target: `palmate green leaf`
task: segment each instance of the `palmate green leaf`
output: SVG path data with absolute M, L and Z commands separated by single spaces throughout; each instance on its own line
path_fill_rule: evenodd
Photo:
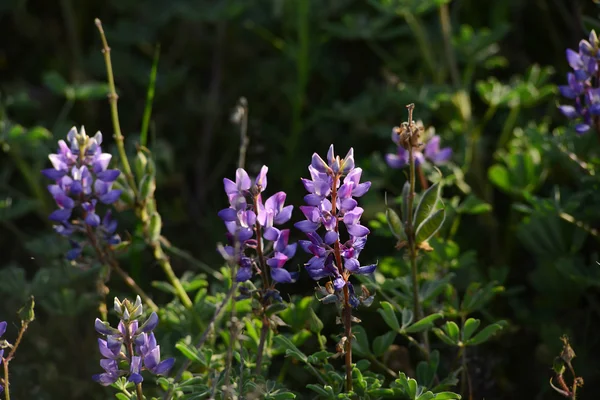
M 409 326 L 412 322 L 414 318 L 414 314 L 412 310 L 408 308 L 404 308 L 406 309 L 403 309 L 401 314 L 402 316 L 402 325 L 400 329 L 403 330 Z
M 352 341 L 352 349 L 357 355 L 362 356 L 368 356 L 371 352 L 370 350 L 368 336 L 364 327 L 360 325 L 352 327 L 352 332 L 355 338 Z
M 442 327 L 450 339 L 454 342 L 458 343 L 459 339 L 460 329 L 456 323 L 452 321 L 449 321 Z
M 490 212 L 492 210 L 492 206 L 480 199 L 476 196 L 470 193 L 460 204 L 456 211 L 462 214 L 470 214 L 474 215 L 479 214 Z
M 453 346 L 457 345 L 457 342 L 453 341 L 442 329 L 438 328 L 433 328 L 433 330 L 432 330 L 437 337 L 445 343 L 451 346 Z
M 465 322 L 463 326 L 461 340 L 464 342 L 470 339 L 472 335 L 478 328 L 480 324 L 480 320 L 478 319 L 470 318 L 465 321 Z
M 427 316 L 418 321 L 410 326 L 403 331 L 409 333 L 416 333 L 424 331 L 430 329 L 435 321 L 444 315 L 441 313 L 436 313 Z
M 384 334 L 375 338 L 373 342 L 373 351 L 375 356 L 378 357 L 382 356 L 389 348 L 394 342 L 397 335 L 395 332 L 388 332 Z
M 278 335 L 273 338 L 273 340 L 278 346 L 282 347 L 285 351 L 286 356 L 290 356 L 295 359 L 302 362 L 306 363 L 308 358 L 303 352 L 286 337 L 282 335 Z
M 507 325 L 507 321 L 502 320 L 488 326 L 482 330 L 473 337 L 465 342 L 466 345 L 473 346 L 483 343 L 488 340 L 505 326 Z
M 439 392 L 441 393 L 436 393 L 434 397 L 435 400 L 460 400 L 461 396 L 458 394 L 451 392 Z
M 205 359 L 201 353 L 198 349 L 191 345 L 186 343 L 184 339 L 181 339 L 175 346 L 186 358 L 194 363 L 197 363 L 203 366 L 206 366 Z
M 394 310 L 393 306 L 389 302 L 381 302 L 381 307 L 378 311 L 382 316 L 384 320 L 388 325 L 391 328 L 395 331 L 400 330 L 400 324 Z
M 427 241 L 431 237 L 440 229 L 444 222 L 445 218 L 445 209 L 441 209 L 436 211 L 426 219 L 417 227 L 416 236 L 416 242 L 421 243 Z
M 321 396 L 325 399 L 336 399 L 335 394 L 332 387 L 328 385 L 323 386 L 314 384 L 307 384 L 306 388 L 315 392 Z
M 413 222 L 414 226 L 419 227 L 423 221 L 425 221 L 433 212 L 439 200 L 441 188 L 441 186 L 439 183 L 435 183 L 430 187 L 423 193 L 414 213 Z

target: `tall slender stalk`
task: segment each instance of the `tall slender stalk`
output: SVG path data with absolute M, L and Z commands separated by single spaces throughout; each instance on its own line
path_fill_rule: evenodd
M 14 357 L 18 347 L 28 326 L 29 322 L 27 321 L 21 321 L 22 324 L 20 329 L 16 340 L 14 345 L 12 345 L 11 349 L 7 357 L 0 358 L 1 362 L 2 361 L 4 373 L 4 380 L 3 380 L 5 395 L 5 400 L 10 400 L 9 368 L 9 363 Z
M 131 327 L 128 323 L 126 330 L 127 328 L 127 335 L 126 344 L 129 355 L 130 362 L 132 362 L 133 356 L 134 356 L 133 343 L 130 339 L 132 336 Z M 140 400 L 144 400 L 142 385 L 141 381 L 140 383 L 135 384 L 137 399 Z
M 344 301 L 342 312 L 342 319 L 344 326 L 344 335 L 346 339 L 344 345 L 346 376 L 346 391 L 349 392 L 353 390 L 352 373 L 352 331 L 351 327 L 352 319 L 352 309 L 350 303 L 350 298 L 348 285 L 346 284 L 343 289 Z M 336 218 L 335 228 L 335 232 L 338 233 L 338 238 L 334 244 L 334 254 L 339 273 L 347 282 L 348 276 L 344 272 L 343 268 L 340 245 L 339 238 L 339 219 Z M 333 178 L 331 197 L 332 211 L 332 215 L 336 215 L 337 195 L 337 189 L 339 177 L 336 173 Z
M 100 33 L 103 46 L 102 53 L 103 51 L 106 66 L 109 89 L 109 100 L 115 139 L 124 173 L 128 183 L 134 193 L 135 199 L 135 207 L 138 215 L 142 217 L 146 238 L 148 238 L 150 220 L 139 196 L 139 192 L 125 151 L 124 140 L 121 130 L 117 104 L 118 97 L 115 86 L 110 53 L 110 49 L 100 20 L 96 18 L 95 23 Z M 193 303 L 174 272 L 168 256 L 165 253 L 159 240 L 148 241 L 154 256 L 172 286 L 173 286 L 178 297 L 184 306 L 188 309 L 193 308 Z
M 263 283 L 262 293 L 263 303 L 262 305 L 263 309 L 262 324 L 257 355 L 256 368 L 255 370 L 256 374 L 260 374 L 262 363 L 265 343 L 267 338 L 270 327 L 270 323 L 265 313 L 265 310 L 268 304 L 269 300 L 264 300 L 265 291 L 270 287 L 269 278 L 269 269 L 264 256 L 262 244 L 262 231 L 258 219 L 255 224 L 257 239 L 257 252 L 259 264 L 261 272 L 261 276 Z M 260 194 L 254 195 L 254 208 L 256 213 L 258 213 L 258 199 Z
M 407 218 L 406 231 L 408 239 L 409 254 L 411 269 L 413 300 L 413 310 L 416 322 L 421 320 L 423 316 L 420 302 L 419 293 L 417 262 L 417 244 L 415 238 L 415 230 L 413 218 L 414 201 L 415 193 L 415 164 L 412 135 L 413 135 L 413 116 L 414 104 L 407 105 L 408 111 L 408 134 L 412 136 L 408 139 L 409 161 L 409 178 L 410 190 L 408 198 L 407 211 Z M 427 332 L 423 331 L 423 344 L 425 348 L 427 357 L 429 352 L 429 342 Z
M 124 138 L 121 130 L 117 104 L 118 98 L 116 91 L 113 72 L 109 46 L 100 20 L 96 17 L 95 22 L 100 34 L 103 46 L 102 52 L 104 56 L 107 73 L 107 76 L 109 88 L 109 93 L 108 97 L 111 110 L 111 115 L 114 132 L 114 137 L 118 150 L 123 170 L 128 183 L 135 195 L 136 200 L 138 200 L 139 195 L 128 159 L 126 153 L 124 143 Z

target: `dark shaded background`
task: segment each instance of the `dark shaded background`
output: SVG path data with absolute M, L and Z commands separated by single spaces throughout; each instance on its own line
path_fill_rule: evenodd
M 314 151 L 324 154 L 331 142 L 342 155 L 351 145 L 375 188 L 365 199 L 366 220 L 382 209 L 384 188 L 397 193 L 401 179 L 396 172 L 381 169 L 381 156 L 394 148 L 389 139 L 390 128 L 405 119 L 404 104 L 417 103 L 417 117 L 437 127 L 445 142 L 456 150 L 457 160 L 463 156 L 464 138 L 447 124 L 456 112 L 432 100 L 426 92 L 445 91 L 450 84 L 437 10 L 421 15 L 433 55 L 442 70 L 440 81 L 433 82 L 411 32 L 401 16 L 383 18 L 371 2 L 341 0 L 321 1 L 313 0 L 144 1 L 0 0 L 0 89 L 4 120 L 48 128 L 58 140 L 73 125 L 85 125 L 89 134 L 100 129 L 110 144 L 112 129 L 109 110 L 101 84 L 106 76 L 94 18 L 101 18 L 112 50 L 122 127 L 132 152 L 138 139 L 155 46 L 161 47 L 149 142 L 159 164 L 158 200 L 167 238 L 215 269 L 222 264 L 214 244 L 223 240 L 224 228 L 215 213 L 226 205 L 221 178 L 234 175 L 238 146 L 238 130 L 230 121 L 231 112 L 240 96 L 248 98 L 250 112 L 248 170 L 255 174 L 263 163 L 269 165 L 269 186 L 287 191 L 289 204 L 301 204 L 304 189 L 299 181 Z M 49 197 L 32 189 L 46 184 L 36 177 L 34 184 L 24 179 L 18 160 L 37 166 L 55 142 L 51 140 L 36 149 L 25 148 L 17 157 L 7 149 L 0 155 L 1 194 L 6 198 L 35 200 L 14 219 L 0 219 L 1 285 L 0 319 L 10 319 L 24 293 L 36 290 L 42 304 L 38 321 L 31 329 L 13 366 L 15 399 L 84 399 L 95 388 L 88 377 L 97 370 L 96 338 L 90 323 L 95 307 L 80 280 L 59 258 L 65 244 L 53 239 L 46 216 L 52 208 Z M 485 224 L 475 217 L 463 219 L 458 238 L 462 249 L 476 249 L 481 273 L 501 264 L 509 265 L 508 292 L 493 303 L 493 313 L 514 323 L 514 328 L 501 341 L 478 350 L 476 365 L 482 365 L 489 375 L 478 378 L 486 399 L 510 399 L 559 398 L 547 391 L 551 360 L 561 346 L 558 337 L 564 332 L 574 335 L 574 345 L 586 384 L 581 399 L 595 399 L 600 390 L 597 354 L 598 296 L 592 289 L 573 298 L 533 285 L 541 260 L 513 237 L 509 251 L 504 243 L 490 243 Z M 476 31 L 506 32 L 498 42 L 498 54 L 508 60 L 504 68 L 478 69 L 464 88 L 474 95 L 474 82 L 492 75 L 505 82 L 534 64 L 554 67 L 553 82 L 562 84 L 568 66 L 564 58 L 565 47 L 575 48 L 599 15 L 593 1 L 527 0 L 454 0 L 449 6 L 454 33 L 464 24 Z M 141 250 L 130 257 L 128 268 L 133 277 L 149 289 L 151 280 L 163 278 L 147 253 Z M 520 114 L 518 124 L 551 116 L 553 125 L 566 123 L 554 109 L 554 97 Z M 389 240 L 371 240 L 363 257 L 377 260 L 394 253 Z M 505 226 L 512 199 L 496 192 L 493 213 L 510 235 L 511 226 Z M 506 111 L 496 114 L 485 133 L 488 138 L 498 137 Z M 91 91 L 70 101 L 67 86 L 93 82 Z M 487 108 L 475 94 L 472 113 L 480 118 Z M 493 146 L 483 146 L 484 169 L 492 163 Z M 123 229 L 134 231 L 133 217 L 126 213 L 121 216 Z M 191 268 L 184 260 L 172 258 L 178 275 Z M 305 277 L 291 291 L 308 292 L 312 285 Z M 570 185 L 558 171 L 553 182 Z M 460 71 L 468 61 L 457 57 Z M 593 244 L 586 247 L 586 259 L 594 250 Z

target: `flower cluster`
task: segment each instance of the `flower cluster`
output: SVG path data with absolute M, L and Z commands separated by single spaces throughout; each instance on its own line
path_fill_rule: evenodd
M 138 295 L 134 304 L 125 299 L 122 303 L 115 297 L 114 308 L 121 319 L 116 330 L 106 322 L 96 319 L 95 328 L 98 333 L 105 335 L 107 339 L 98 339 L 100 353 L 104 358 L 99 361 L 105 372 L 92 376 L 93 380 L 104 386 L 110 385 L 118 380 L 122 376 L 128 375 L 128 381 L 138 384 L 143 381 L 141 371 L 145 369 L 156 375 L 165 375 L 172 367 L 175 360 L 171 358 L 160 361 L 160 347 L 157 343 L 153 331 L 158 323 L 158 316 L 154 311 L 143 324 L 139 325 L 137 318 L 141 316 L 143 312 L 142 302 Z M 129 365 L 129 371 L 120 369 L 120 360 Z
M 67 143 L 63 139 L 58 142 L 59 148 L 56 154 L 50 154 L 49 158 L 53 167 L 41 171 L 44 176 L 55 181 L 48 189 L 59 208 L 51 213 L 49 219 L 57 223 L 55 230 L 60 234 L 69 237 L 75 232 L 86 232 L 93 229 L 109 244 L 116 244 L 121 240 L 115 233 L 117 225 L 108 211 L 102 219 L 96 212 L 96 203 L 112 204 L 119 199 L 121 191 L 111 188 L 121 172 L 117 169 L 107 169 L 112 156 L 107 153 L 101 153 L 102 135 L 99 131 L 92 137 L 88 136 L 83 127 L 79 133 L 74 126 L 67 135 Z M 67 254 L 68 259 L 75 259 L 81 254 L 82 246 L 75 241 L 71 241 L 73 247 Z
M 327 162 L 315 153 L 308 168 L 311 179 L 301 179 L 308 193 L 304 198 L 307 205 L 299 207 L 307 219 L 296 223 L 295 227 L 305 233 L 309 240 L 298 241 L 303 250 L 313 256 L 305 265 L 307 272 L 315 281 L 329 276 L 334 279 L 333 284 L 334 290 L 339 291 L 347 285 L 351 293 L 351 305 L 358 306 L 358 299 L 353 294 L 352 284 L 348 281 L 350 274 L 371 274 L 375 269 L 376 265 L 361 266 L 358 257 L 365 245 L 370 232 L 368 228 L 360 224 L 360 219 L 364 210 L 359 206 L 355 198 L 364 195 L 371 186 L 370 182 L 360 182 L 362 168 L 355 168 L 353 148 L 350 150 L 344 159 L 334 155 L 334 148 L 332 144 L 327 154 Z M 340 239 L 340 221 L 348 232 L 349 239 L 343 243 Z M 317 231 L 320 227 L 324 227 L 325 231 L 322 237 Z
M 570 105 L 563 105 L 559 106 L 560 111 L 569 119 L 577 119 L 581 121 L 574 127 L 578 133 L 584 133 L 590 130 L 594 123 L 593 119 L 600 114 L 600 90 L 598 80 L 599 69 L 598 66 L 598 60 L 600 60 L 599 41 L 595 31 L 592 30 L 589 36 L 589 41 L 584 40 L 580 40 L 578 52 L 570 49 L 566 49 L 566 57 L 569 64 L 573 71 L 567 74 L 567 85 L 559 86 L 559 91 L 564 97 L 574 100 L 574 106 Z
M 452 151 L 450 147 L 440 148 L 440 143 L 441 139 L 439 135 L 433 134 L 433 128 L 430 128 L 429 138 L 421 153 L 418 146 L 413 148 L 413 155 L 416 166 L 423 164 L 427 160 L 437 165 L 441 165 L 449 161 L 452 155 Z M 396 154 L 386 154 L 385 157 L 387 163 L 390 168 L 399 169 L 409 164 L 409 150 L 401 142 L 401 135 L 397 134 L 402 128 L 395 127 L 392 132 L 392 140 L 398 145 Z M 422 129 L 422 125 L 419 120 L 416 124 Z
M 7 326 L 7 322 L 3 321 L 1 322 L 0 323 L 0 337 L 3 336 L 6 331 Z M 2 363 L 4 352 L 4 348 L 0 348 L 0 365 L 2 365 Z M 4 389 L 2 385 L 0 385 L 0 391 L 1 393 Z
M 270 268 L 271 277 L 275 282 L 286 283 L 295 280 L 296 273 L 291 273 L 283 268 L 284 264 L 295 255 L 296 244 L 289 244 L 290 229 L 280 229 L 276 227 L 285 223 L 291 218 L 293 205 L 284 206 L 287 194 L 281 191 L 271 196 L 263 204 L 262 195 L 267 186 L 267 176 L 268 168 L 263 166 L 253 185 L 248 173 L 240 167 L 236 172 L 235 182 L 225 177 L 224 182 L 225 191 L 229 199 L 230 207 L 221 210 L 218 214 L 225 223 L 228 233 L 229 246 L 224 247 L 228 257 L 234 257 L 240 268 L 236 277 L 237 282 L 243 282 L 249 280 L 253 274 L 253 268 L 259 264 L 255 259 L 246 254 L 248 249 L 255 249 L 258 257 L 263 259 Z M 265 241 L 272 242 L 272 250 L 268 254 L 264 252 L 267 246 L 262 245 Z

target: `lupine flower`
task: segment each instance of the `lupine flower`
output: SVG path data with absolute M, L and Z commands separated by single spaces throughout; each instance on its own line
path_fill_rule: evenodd
M 7 322 L 3 321 L 1 322 L 0 323 L 0 337 L 2 337 L 6 331 L 7 326 Z M 0 365 L 2 365 L 2 362 L 4 353 L 4 349 L 2 348 L 0 348 Z M 0 392 L 2 392 L 4 388 L 2 387 L 4 386 L 0 385 Z
M 575 105 L 562 105 L 558 108 L 567 118 L 580 121 L 575 125 L 575 130 L 579 133 L 586 133 L 594 124 L 594 118 L 600 115 L 600 90 L 597 77 L 598 71 L 598 61 L 600 58 L 599 45 L 599 41 L 595 31 L 591 30 L 589 37 L 589 41 L 584 40 L 580 40 L 578 52 L 571 49 L 566 49 L 566 57 L 569 64 L 573 71 L 567 74 L 567 85 L 559 86 L 559 90 L 563 97 L 574 100 Z
M 111 204 L 119 199 L 121 191 L 112 189 L 113 184 L 120 174 L 120 170 L 107 168 L 112 156 L 107 153 L 101 153 L 102 135 L 99 131 L 94 137 L 89 137 L 82 126 L 80 133 L 73 127 L 67 135 L 67 143 L 63 139 L 58 142 L 59 148 L 56 154 L 48 155 L 53 167 L 41 171 L 44 176 L 55 181 L 48 189 L 59 208 L 50 214 L 49 219 L 57 223 L 54 228 L 59 234 L 69 237 L 75 232 L 85 232 L 89 229 L 99 232 L 101 237 L 109 244 L 115 244 L 120 241 L 119 236 L 115 234 L 116 224 L 108 212 L 102 220 L 95 210 L 98 203 Z M 81 254 L 82 245 L 75 240 L 71 240 L 72 248 L 67 254 L 67 258 L 71 260 L 76 258 Z M 73 220 L 78 220 L 78 224 L 72 224 Z
M 452 155 L 452 151 L 450 147 L 440 148 L 440 143 L 441 139 L 439 135 L 431 135 L 435 132 L 430 128 L 429 137 L 423 150 L 423 152 L 413 147 L 413 155 L 416 166 L 425 163 L 427 160 L 437 165 L 441 165 L 447 163 L 450 159 Z M 396 154 L 386 154 L 385 157 L 387 163 L 390 168 L 399 169 L 409 164 L 409 151 L 402 146 L 400 142 L 400 135 L 397 134 L 397 127 L 392 132 L 392 140 L 398 145 Z M 422 124 L 419 120 L 417 124 Z
M 156 375 L 166 375 L 174 364 L 174 359 L 170 358 L 162 361 L 160 359 L 160 347 L 156 341 L 153 331 L 158 324 L 158 315 L 153 312 L 145 322 L 140 325 L 137 319 L 143 314 L 142 301 L 138 295 L 135 303 L 131 304 L 127 299 L 121 302 L 115 297 L 114 308 L 121 319 L 116 329 L 112 327 L 106 322 L 96 319 L 95 324 L 95 330 L 107 339 L 98 339 L 99 351 L 104 358 L 100 360 L 100 365 L 105 372 L 92 376 L 93 380 L 104 386 L 110 385 L 118 380 L 122 376 L 128 376 L 128 380 L 136 384 L 143 382 L 141 371 L 146 370 Z M 119 369 L 119 361 L 126 361 L 129 365 L 129 371 Z
M 262 194 L 267 186 L 267 176 L 268 168 L 263 166 L 253 185 L 248 173 L 240 167 L 236 172 L 235 182 L 229 179 L 224 178 L 224 187 L 231 206 L 222 210 L 218 214 L 224 221 L 228 231 L 227 235 L 230 245 L 224 247 L 226 257 L 236 257 L 239 268 L 236 279 L 239 283 L 252 279 L 254 266 L 258 263 L 256 259 L 247 255 L 247 251 L 251 249 L 257 249 L 260 240 L 261 251 L 265 250 L 264 242 L 272 242 L 272 251 L 264 255 L 266 263 L 270 268 L 271 277 L 275 282 L 282 283 L 292 282 L 296 277 L 297 273 L 291 273 L 282 267 L 288 260 L 293 257 L 296 251 L 296 244 L 289 244 L 289 229 L 281 229 L 277 227 L 289 221 L 293 209 L 293 205 L 285 206 L 286 193 L 281 191 L 274 194 L 263 203 Z M 239 243 L 239 254 L 235 254 L 235 241 Z M 254 237 L 259 230 L 262 237 Z
M 357 307 L 359 302 L 348 279 L 351 274 L 370 274 L 375 270 L 376 265 L 361 266 L 358 257 L 365 245 L 370 230 L 359 222 L 364 210 L 358 204 L 355 198 L 364 195 L 371 186 L 370 182 L 360 182 L 362 169 L 355 167 L 352 147 L 344 159 L 334 155 L 334 148 L 332 144 L 327 154 L 327 162 L 315 153 L 308 168 L 311 179 L 301 179 L 308 193 L 304 198 L 307 205 L 299 207 L 307 219 L 294 225 L 308 236 L 308 240 L 299 241 L 301 248 L 313 256 L 305 265 L 307 272 L 315 281 L 329 276 L 333 281 L 333 287 L 337 291 L 349 286 L 351 306 Z M 349 238 L 342 242 L 340 235 L 340 223 L 344 226 Z M 322 226 L 325 232 L 321 235 L 317 232 Z

